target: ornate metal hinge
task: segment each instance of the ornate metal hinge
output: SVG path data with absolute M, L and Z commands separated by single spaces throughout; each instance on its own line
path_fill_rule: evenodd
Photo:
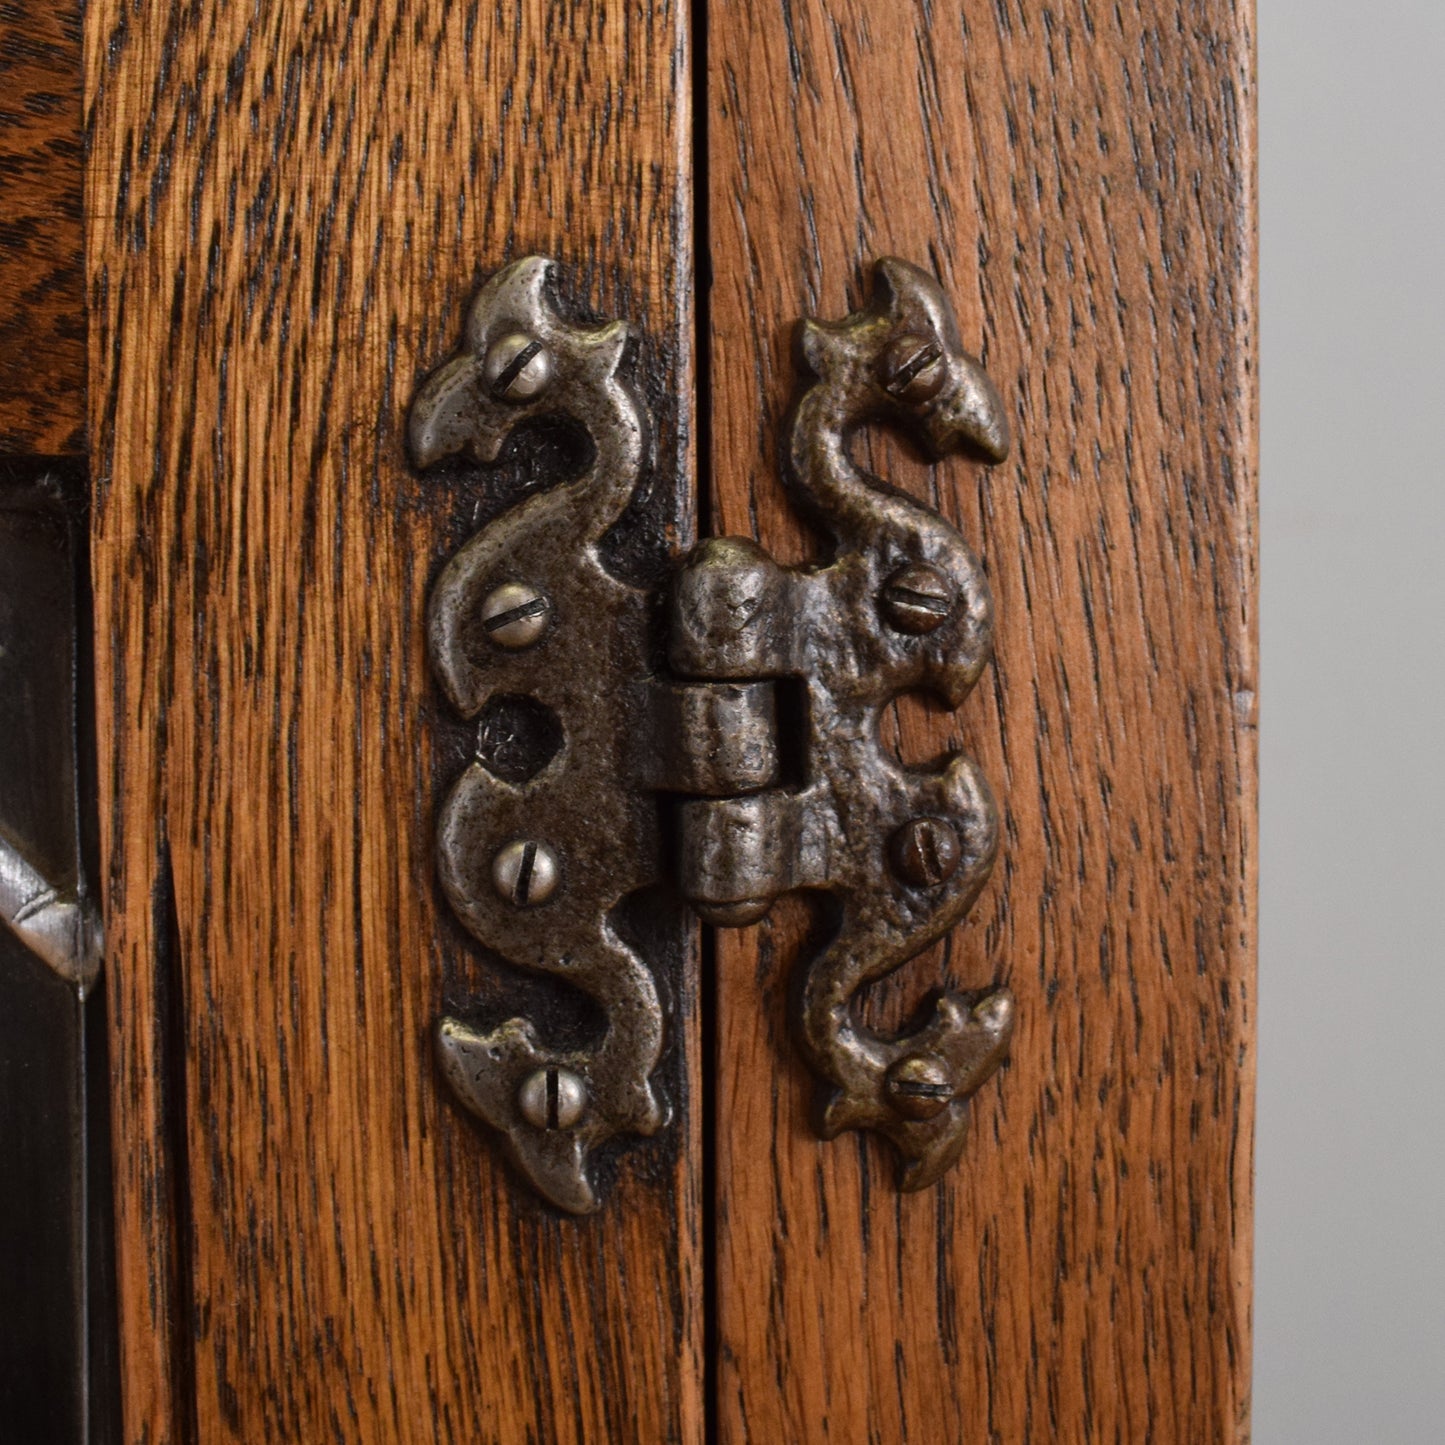
M 989 875 L 997 844 L 995 805 L 975 763 L 959 754 L 932 770 L 902 767 L 879 742 L 880 713 L 900 693 L 925 690 L 958 707 L 990 658 L 992 603 L 977 558 L 942 518 L 860 470 L 849 455 L 850 434 L 869 421 L 901 426 L 937 458 L 959 449 L 996 463 L 1009 448 L 1003 407 L 978 363 L 964 351 L 951 310 L 933 278 L 900 260 L 878 262 L 870 305 L 837 325 L 804 322 L 800 350 L 810 378 L 790 422 L 786 474 L 798 502 L 834 545 L 824 568 L 782 568 L 748 539 L 708 539 L 679 568 L 661 618 L 647 593 L 609 571 L 600 544 L 630 500 L 646 455 L 647 411 L 625 377 L 627 326 L 578 327 L 560 318 L 547 294 L 553 263 L 533 258 L 510 265 L 485 286 L 472 306 L 463 352 L 426 381 L 410 413 L 411 451 L 422 468 L 460 451 L 490 463 L 520 423 L 565 416 L 588 432 L 593 458 L 579 477 L 525 499 L 472 539 L 445 568 L 433 592 L 429 632 L 434 665 L 452 706 L 479 721 L 499 699 L 526 700 L 528 723 L 553 741 L 518 775 L 479 755 L 455 785 L 438 822 L 438 865 L 448 900 L 472 934 L 516 964 L 555 976 L 591 995 L 606 1022 L 590 1046 L 551 1048 L 526 1017 L 479 1029 L 449 1016 L 437 1028 L 442 1070 L 467 1107 L 505 1134 L 523 1171 L 551 1201 L 576 1212 L 595 1207 L 588 1156 L 614 1134 L 654 1134 L 667 1114 L 652 1077 L 663 1045 L 663 1012 L 651 968 L 614 926 L 622 901 L 668 875 L 708 923 L 736 927 L 759 919 L 782 893 L 805 888 L 833 896 L 837 921 L 830 943 L 805 964 L 797 1031 L 823 1087 L 822 1133 L 867 1127 L 888 1135 L 904 1158 L 903 1188 L 933 1182 L 963 1148 L 967 1099 L 1005 1058 L 1014 1014 L 1008 991 L 942 996 L 924 1027 L 892 1037 L 861 1026 L 854 997 L 959 923 Z M 777 693 L 798 678 L 807 696 L 785 748 Z M 674 800 L 677 864 L 664 867 L 665 800 Z M 784 776 L 783 755 L 802 758 L 801 776 Z

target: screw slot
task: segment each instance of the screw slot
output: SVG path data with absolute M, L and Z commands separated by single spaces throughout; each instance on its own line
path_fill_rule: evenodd
M 888 624 L 898 631 L 919 635 L 933 631 L 949 618 L 955 608 L 956 598 L 953 586 L 940 569 L 928 563 L 915 563 L 900 568 L 890 576 L 879 593 L 880 610 Z
M 915 1120 L 925 1120 L 938 1116 L 953 1098 L 955 1090 L 945 1066 L 938 1059 L 924 1055 L 912 1055 L 898 1061 L 888 1072 L 885 1085 L 891 1104 L 898 1113 Z
M 890 396 L 909 405 L 917 405 L 933 399 L 943 387 L 947 372 L 942 347 L 934 339 L 914 334 L 906 334 L 897 339 L 885 352 L 880 368 L 883 387 Z
M 497 587 L 485 599 L 480 610 L 480 622 L 490 639 L 501 646 L 514 650 L 530 646 L 540 638 L 548 625 L 552 609 L 550 599 L 539 589 L 527 583 L 509 582 Z
M 553 1065 L 532 1072 L 523 1082 L 517 1096 L 519 1110 L 528 1123 L 539 1129 L 552 1131 L 571 1128 L 581 1119 L 586 1107 L 587 1091 L 585 1081 L 571 1070 Z
M 542 393 L 551 382 L 553 369 L 551 354 L 541 342 L 524 333 L 513 333 L 498 340 L 488 351 L 484 367 L 484 376 L 493 397 L 510 402 L 522 403 L 533 399 Z
M 547 845 L 531 840 L 517 840 L 506 845 L 494 856 L 492 872 L 494 886 L 500 897 L 519 908 L 545 903 L 555 892 L 558 880 L 558 866 L 555 853 Z
M 889 843 L 890 860 L 897 875 L 907 884 L 921 888 L 933 888 L 941 885 L 954 875 L 960 861 L 961 851 L 957 834 L 950 824 L 940 819 L 925 817 L 909 821 L 896 831 Z

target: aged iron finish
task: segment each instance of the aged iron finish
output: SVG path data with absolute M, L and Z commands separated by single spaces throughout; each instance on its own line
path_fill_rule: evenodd
M 663 1012 L 652 971 L 614 927 L 614 910 L 630 894 L 661 876 L 658 807 L 644 781 L 645 755 L 633 745 L 653 706 L 646 592 L 609 572 L 599 543 L 630 500 L 648 449 L 649 415 L 626 373 L 632 332 L 622 321 L 590 329 L 564 321 L 549 298 L 554 262 L 532 257 L 507 266 L 483 287 L 471 307 L 461 352 L 424 381 L 411 409 L 408 440 L 421 469 L 460 452 L 490 464 L 521 425 L 569 421 L 585 430 L 592 452 L 580 475 L 522 500 L 466 543 L 443 571 L 430 598 L 429 639 L 433 667 L 453 707 L 495 741 L 528 732 L 546 745 L 482 751 L 457 781 L 440 814 L 437 842 L 438 869 L 448 900 L 470 932 L 514 964 L 562 979 L 595 1000 L 605 1020 L 600 1040 L 570 1050 L 549 1045 L 534 1020 L 518 1016 L 484 1032 L 453 1016 L 440 1019 L 435 1036 L 443 1074 L 467 1107 L 504 1134 L 521 1169 L 541 1193 L 563 1209 L 584 1213 L 598 1204 L 588 1162 L 597 1145 L 620 1133 L 651 1135 L 663 1125 L 669 1108 L 651 1078 L 663 1045 Z
M 800 351 L 811 379 L 791 419 L 786 472 L 798 502 L 833 545 L 823 568 L 782 568 L 749 539 L 708 539 L 678 570 L 665 610 L 671 677 L 658 676 L 649 641 L 649 595 L 608 570 L 600 544 L 631 498 L 647 449 L 648 414 L 623 373 L 627 326 L 577 327 L 559 317 L 547 295 L 554 263 L 532 257 L 498 272 L 473 302 L 462 352 L 425 381 L 410 414 L 410 448 L 422 469 L 461 451 L 490 464 L 519 425 L 566 417 L 586 430 L 593 454 L 579 477 L 523 500 L 470 540 L 442 572 L 429 604 L 431 659 L 452 706 L 479 725 L 479 755 L 455 785 L 438 821 L 438 866 L 447 898 L 469 931 L 514 963 L 564 980 L 594 998 L 607 1021 L 597 1043 L 566 1049 L 549 1046 L 524 1016 L 484 1032 L 449 1016 L 436 1029 L 442 1072 L 468 1108 L 504 1133 L 523 1172 L 552 1202 L 577 1213 L 596 1207 L 590 1152 L 613 1135 L 656 1133 L 668 1112 L 653 1080 L 665 1028 L 655 977 L 613 923 L 621 902 L 664 876 L 662 794 L 673 797 L 677 884 L 706 922 L 736 927 L 758 920 L 785 891 L 810 890 L 833 899 L 834 934 L 803 970 L 797 1031 L 824 1088 L 821 1130 L 878 1129 L 901 1150 L 905 1189 L 929 1184 L 959 1156 L 968 1098 L 1005 1058 L 1014 1018 L 1010 993 L 944 994 L 922 1028 L 890 1038 L 857 1023 L 855 996 L 958 924 L 989 875 L 998 841 L 994 802 L 976 765 L 960 753 L 934 769 L 902 767 L 879 743 L 880 713 L 902 692 L 927 691 L 956 708 L 974 686 L 992 651 L 992 602 L 979 563 L 957 532 L 934 513 L 860 470 L 848 452 L 853 431 L 869 421 L 902 427 L 936 458 L 960 450 L 997 463 L 1009 449 L 1003 407 L 979 364 L 963 350 L 952 312 L 934 280 L 901 260 L 878 262 L 870 306 L 837 324 L 803 323 Z
M 672 665 L 683 677 L 736 680 L 800 678 L 807 691 L 802 714 L 802 777 L 797 786 L 685 803 L 682 810 L 682 889 L 708 920 L 724 925 L 753 921 L 784 892 L 805 888 L 830 895 L 836 920 L 832 939 L 804 968 L 796 1025 L 806 1056 L 823 1081 L 820 1127 L 826 1138 L 852 1128 L 873 1128 L 891 1139 L 904 1157 L 903 1188 L 916 1189 L 936 1180 L 963 1148 L 967 1099 L 1005 1058 L 1015 1016 L 1009 991 L 942 995 L 923 1027 L 889 1038 L 861 1026 L 855 1014 L 857 992 L 912 958 L 962 920 L 991 871 L 997 844 L 997 816 L 987 784 L 973 761 L 958 753 L 937 769 L 905 768 L 879 742 L 880 714 L 900 693 L 924 691 L 957 708 L 992 655 L 992 603 L 979 563 L 957 532 L 935 513 L 866 474 L 849 456 L 850 435 L 870 421 L 901 427 L 936 459 L 960 450 L 995 464 L 1008 454 L 1008 430 L 1000 399 L 977 361 L 964 352 L 951 308 L 935 280 L 906 262 L 887 258 L 875 264 L 870 305 L 838 324 L 803 323 L 799 349 L 810 380 L 791 417 L 785 465 L 793 496 L 834 548 L 829 565 L 816 569 L 783 569 L 746 539 L 711 539 L 700 544 L 680 574 L 673 602 Z

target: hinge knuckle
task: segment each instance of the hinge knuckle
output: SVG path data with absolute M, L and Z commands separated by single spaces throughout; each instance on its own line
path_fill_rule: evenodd
M 669 662 L 679 676 L 739 679 L 770 677 L 789 671 L 790 616 L 794 577 L 749 539 L 714 538 L 697 546 L 678 574 L 672 596 Z
M 761 794 L 744 797 L 690 801 L 681 808 L 680 849 L 680 881 L 683 892 L 707 921 L 719 926 L 740 926 L 760 918 L 782 894 L 794 886 L 787 865 L 791 844 L 789 811 L 778 794 Z
M 650 751 L 657 765 L 652 784 L 657 790 L 711 798 L 751 793 L 777 784 L 779 771 L 775 685 L 772 681 L 708 683 L 704 682 L 659 684 L 655 734 L 650 740 Z

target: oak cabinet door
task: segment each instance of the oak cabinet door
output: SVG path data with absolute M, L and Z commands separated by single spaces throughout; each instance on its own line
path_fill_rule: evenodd
M 636 320 L 649 338 L 661 473 L 689 471 L 692 427 L 692 236 L 686 12 L 674 6 L 207 3 L 143 16 L 120 2 L 86 11 L 91 425 L 103 819 L 118 1137 L 116 1177 L 125 1433 L 132 1440 L 544 1441 L 702 1438 L 703 1322 L 695 967 L 681 973 L 666 1075 L 677 1108 L 671 1132 L 619 1179 L 608 1210 L 582 1227 L 539 1206 L 440 1085 L 429 1036 L 436 1015 L 504 983 L 447 912 L 434 880 L 434 812 L 467 752 L 431 680 L 422 642 L 426 590 L 443 562 L 527 478 L 417 477 L 404 454 L 405 412 L 417 380 L 455 348 L 476 282 L 521 247 L 566 257 L 589 304 Z
M 855 1442 L 1243 1441 L 1248 1439 L 1255 845 L 1253 99 L 1250 10 L 1229 1 L 1035 4 L 1028 0 L 469 4 L 93 0 L 43 55 L 76 88 L 59 154 L 76 174 L 71 274 L 27 291 L 6 240 L 4 334 L 43 329 L 49 368 L 4 371 L 0 442 L 10 452 L 83 456 L 89 470 L 99 844 L 110 1055 L 122 1438 L 128 1441 Z M 963 747 L 998 794 L 1000 859 L 965 924 L 863 998 L 865 1022 L 901 1029 L 932 989 L 1008 986 L 1017 1004 L 1010 1060 L 975 1096 L 962 1160 L 930 1188 L 900 1193 L 890 1147 L 861 1132 L 819 1139 L 789 995 L 816 939 L 816 909 L 795 895 L 754 926 L 713 930 L 667 914 L 665 1129 L 608 1157 L 601 1208 L 577 1218 L 544 1205 L 443 1087 L 430 1040 L 434 1019 L 457 1008 L 499 1017 L 534 984 L 463 930 L 437 887 L 436 811 L 474 744 L 433 680 L 424 642 L 427 592 L 459 545 L 562 465 L 526 451 L 420 471 L 406 451 L 407 408 L 420 382 L 456 348 L 477 285 L 525 254 L 555 256 L 583 313 L 637 326 L 636 372 L 656 426 L 645 500 L 656 547 L 675 557 L 707 533 L 752 537 L 788 564 L 825 557 L 779 481 L 783 418 L 799 383 L 793 323 L 855 311 L 875 257 L 902 256 L 937 277 L 1002 398 L 1014 447 L 1000 466 L 925 461 L 882 428 L 856 438 L 858 464 L 940 510 L 982 558 L 996 606 L 996 658 L 956 713 L 909 694 L 884 715 L 887 747 L 918 764 Z
M 723 1440 L 1231 1442 L 1248 1439 L 1254 1030 L 1254 366 L 1252 68 L 1248 10 L 1228 3 L 879 5 L 847 0 L 772 6 L 714 1 L 707 40 L 712 522 L 716 531 L 754 534 L 785 556 L 813 555 L 776 486 L 777 423 L 793 370 L 787 323 L 802 310 L 833 318 L 859 302 L 859 267 L 879 253 L 912 257 L 937 274 L 1008 407 L 1014 453 L 992 471 L 951 461 L 928 471 L 885 439 L 862 451 L 876 473 L 936 503 L 984 558 L 997 610 L 993 669 L 956 714 L 905 699 L 885 727 L 904 758 L 929 759 L 962 744 L 993 782 L 1002 815 L 1000 859 L 966 926 L 876 990 L 864 1016 L 902 1026 L 932 986 L 1009 984 L 1018 1005 L 1009 1065 L 973 1099 L 972 1134 L 960 1164 L 936 1189 L 899 1196 L 888 1151 L 854 1134 L 821 1149 L 808 1123 L 809 1090 L 786 1031 L 787 971 L 808 923 L 803 912 L 718 938 L 716 970 L 716 1407 Z

